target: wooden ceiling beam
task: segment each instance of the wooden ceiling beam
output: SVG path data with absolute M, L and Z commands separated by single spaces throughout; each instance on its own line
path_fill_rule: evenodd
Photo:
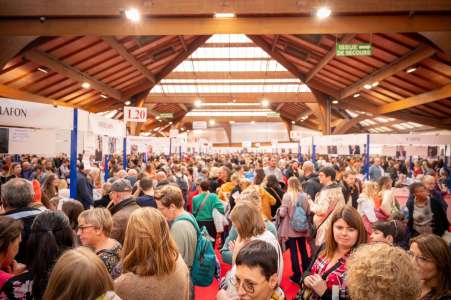
M 307 75 L 305 79 L 306 83 L 310 81 L 314 76 L 336 56 L 336 45 L 334 45 L 327 53 L 315 66 Z M 349 43 L 355 36 L 355 34 L 345 34 L 341 39 L 339 42 L 342 43 Z
M 192 54 L 195 50 L 206 42 L 210 36 L 201 36 L 196 38 L 193 42 L 188 45 L 188 50 L 181 53 L 159 72 L 156 77 L 156 82 L 159 82 L 175 69 L 178 65 Z M 154 83 L 140 83 L 130 88 L 124 93 L 124 97 L 129 97 L 143 91 L 143 90 L 150 89 L 154 86 Z
M 361 79 L 353 84 L 345 88 L 341 91 L 340 98 L 341 99 L 348 97 L 358 92 L 363 89 L 366 84 L 371 84 L 375 82 L 380 82 L 385 79 L 392 76 L 401 71 L 403 71 L 410 66 L 414 65 L 419 62 L 431 56 L 436 53 L 436 49 L 426 45 L 422 45 L 402 56 L 390 63 L 370 74 Z
M 25 58 L 37 64 L 45 66 L 58 73 L 61 75 L 69 78 L 80 83 L 87 82 L 90 84 L 91 88 L 101 92 L 117 100 L 124 101 L 120 92 L 103 83 L 89 75 L 84 73 L 77 69 L 55 58 L 48 54 L 38 50 L 34 49 L 26 52 L 23 55 Z
M 225 94 L 214 93 L 206 94 L 160 94 L 150 93 L 147 97 L 145 103 L 177 103 L 194 104 L 195 101 L 201 98 L 203 102 L 214 102 L 231 103 L 231 94 Z M 313 103 L 317 101 L 311 92 L 301 92 L 299 93 L 266 93 L 265 96 L 269 101 L 271 103 Z M 234 100 L 238 103 L 255 102 L 260 102 L 262 98 L 261 93 L 233 93 L 232 95 Z
M 188 108 L 186 105 L 182 103 L 178 103 L 177 105 L 183 110 L 186 112 L 188 112 L 189 109 Z
M 384 32 L 388 33 L 409 32 L 442 32 L 451 31 L 451 16 L 442 13 L 427 15 L 396 15 L 332 16 L 328 18 L 326 22 L 319 22 L 316 16 L 254 17 L 242 17 L 227 19 L 223 19 L 208 17 L 177 17 L 143 18 L 138 26 L 122 17 L 111 18 L 93 17 L 49 18 L 42 22 L 37 18 L 0 18 L 0 36 L 46 36 L 79 35 L 117 36 L 132 35 L 201 35 L 224 34 L 258 34 L 262 35 L 281 34 L 340 34 L 358 31 L 362 33 Z
M 79 0 L 75 2 L 68 0 L 59 0 L 58 5 L 53 5 L 47 1 L 25 0 L 17 0 L 12 2 L 8 0 L 0 0 L 1 9 L 0 16 L 6 17 L 39 16 L 70 16 L 74 17 L 81 16 L 100 16 L 111 17 L 118 16 L 125 7 L 135 7 L 141 11 L 144 16 L 198 16 L 211 15 L 226 8 L 223 0 L 195 1 L 185 1 L 182 5 L 169 1 L 155 1 L 150 4 L 146 2 L 135 0 L 98 0 L 94 2 L 89 0 Z M 451 5 L 448 1 L 436 0 L 423 1 L 419 0 L 398 0 L 394 6 L 391 0 L 368 1 L 364 2 L 353 0 L 344 1 L 340 0 L 328 0 L 327 4 L 333 9 L 334 14 L 355 14 L 369 12 L 397 13 L 404 12 L 451 11 Z M 322 2 L 314 1 L 306 2 L 292 1 L 250 0 L 234 0 L 233 5 L 233 11 L 239 15 L 273 15 L 312 14 Z
M 362 115 L 358 116 L 349 120 L 345 120 L 343 119 L 341 123 L 336 127 L 333 133 L 334 134 L 344 134 L 348 132 L 349 130 L 360 122 L 368 118 L 369 117 L 365 115 Z
M 35 102 L 57 106 L 70 107 L 74 107 L 72 104 L 46 97 L 41 96 L 34 94 L 18 89 L 14 88 L 1 84 L 0 85 L 0 96 L 2 97 L 20 100 L 31 102 Z
M 425 104 L 434 102 L 446 98 L 451 97 L 451 83 L 438 89 L 427 92 L 400 100 L 392 103 L 382 105 L 378 107 L 375 113 L 380 115 L 385 114 L 392 112 L 403 110 Z
M 117 41 L 114 37 L 108 36 L 104 36 L 103 35 L 102 40 L 106 43 L 112 48 L 118 52 L 120 56 L 121 56 L 128 62 L 144 75 L 151 83 L 155 84 L 156 82 L 155 76 L 144 66 L 131 54 L 130 54 L 124 46 Z
M 280 117 L 258 116 L 260 117 L 240 116 L 187 116 L 183 119 L 184 122 L 201 121 L 208 121 L 212 119 L 213 119 L 218 123 L 223 123 L 231 121 L 239 122 L 248 123 L 252 121 L 259 122 L 279 122 L 281 121 Z
M 0 37 L 0 72 L 4 68 L 9 61 L 17 55 L 20 51 L 37 38 L 37 36 L 23 36 L 19 37 L 9 36 L 4 37 Z

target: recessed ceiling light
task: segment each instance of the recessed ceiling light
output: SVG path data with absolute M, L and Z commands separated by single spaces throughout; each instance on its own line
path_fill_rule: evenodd
M 47 74 L 50 72 L 44 67 L 38 67 L 37 70 L 43 73 Z
M 106 99 L 109 97 L 103 94 L 101 94 L 100 97 Z
M 131 101 L 127 100 L 129 101 L 125 101 L 124 104 L 126 105 L 130 105 L 131 103 Z
M 368 90 L 372 88 L 372 85 L 370 84 L 366 84 L 365 83 L 364 88 Z
M 324 19 L 330 16 L 331 14 L 331 9 L 327 7 L 322 7 L 317 10 L 316 15 L 319 19 Z
M 81 88 L 88 89 L 89 89 L 91 85 L 89 85 L 91 84 L 87 82 L 83 82 L 81 86 L 83 87 Z
M 181 129 L 181 131 L 184 131 L 185 130 L 183 126 Z
M 232 120 L 228 122 L 231 124 L 235 124 L 235 121 Z
M 293 124 L 297 123 L 293 120 L 293 121 L 290 122 Z
M 132 8 L 125 10 L 125 17 L 129 20 L 133 22 L 137 22 L 140 21 L 141 17 L 141 16 L 140 12 L 136 9 L 135 8 Z
M 415 67 L 411 67 L 407 69 L 406 72 L 406 73 L 410 73 L 415 72 L 417 68 Z
M 202 101 L 201 100 L 197 100 L 194 102 L 194 106 L 197 107 L 203 106 L 202 105 Z
M 251 124 L 255 124 L 255 121 L 251 121 Z
M 266 100 L 262 100 L 261 103 L 263 107 L 268 107 L 269 105 L 269 101 L 265 99 Z
M 360 96 L 360 95 L 361 94 L 357 93 L 352 96 L 355 98 L 356 98 Z
M 214 16 L 216 18 L 235 18 L 236 16 L 236 14 L 231 12 L 227 13 L 215 13 Z
M 338 104 L 340 102 L 338 100 L 334 100 L 333 99 L 332 104 Z
M 372 82 L 372 87 L 375 87 L 379 85 L 379 82 L 374 82 L 373 84 Z
M 209 122 L 210 125 L 215 125 L 216 123 L 214 119 L 210 119 Z
M 170 120 L 169 125 L 172 125 L 173 122 L 171 121 Z

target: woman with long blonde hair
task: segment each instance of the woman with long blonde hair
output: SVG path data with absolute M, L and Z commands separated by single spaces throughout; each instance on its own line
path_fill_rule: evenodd
M 87 300 L 104 299 L 119 299 L 113 292 L 113 282 L 103 262 L 90 250 L 84 247 L 79 248 L 65 252 L 58 260 L 55 265 L 50 276 L 47 288 L 42 300 L 74 300 L 83 299 Z
M 376 209 L 374 201 L 378 191 L 378 186 L 376 182 L 368 181 L 364 183 L 362 191 L 357 200 L 358 205 L 357 210 L 361 216 L 362 216 L 366 231 L 367 231 L 369 236 L 372 232 L 371 224 L 379 220 L 376 215 Z
M 182 257 L 177 250 L 176 245 L 171 235 L 165 217 L 156 209 L 147 207 L 135 210 L 130 216 L 127 227 L 121 256 L 122 274 L 115 282 L 115 292 L 124 300 L 131 299 L 135 300 L 148 299 L 172 299 L 189 300 L 189 271 Z
M 304 211 L 305 216 L 308 216 L 310 212 L 308 199 L 309 199 L 308 194 L 304 193 L 297 177 L 291 177 L 288 181 L 287 191 L 283 197 L 279 213 L 282 220 L 278 229 L 279 239 L 280 240 L 287 245 L 290 250 L 292 269 L 293 274 L 290 278 L 290 280 L 298 284 L 304 271 L 305 272 L 309 264 L 309 257 L 307 253 L 306 238 L 309 237 L 309 231 L 307 227 L 304 231 L 300 231 L 292 226 L 292 221 L 297 205 Z M 299 263 L 298 248 L 301 254 L 302 268 L 302 273 Z

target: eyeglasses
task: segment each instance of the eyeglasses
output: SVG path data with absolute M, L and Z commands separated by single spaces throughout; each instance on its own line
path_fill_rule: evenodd
M 256 283 L 246 279 L 242 282 L 241 283 L 241 280 L 235 276 L 232 276 L 231 280 L 231 284 L 238 290 L 242 283 L 242 284 L 244 291 L 248 294 L 253 294 L 255 291 L 255 287 L 265 281 L 263 280 L 262 282 L 258 283 Z
M 414 258 L 417 263 L 424 263 L 431 262 L 431 259 L 423 256 L 418 256 L 414 254 L 416 253 L 413 253 L 413 252 L 409 250 L 408 252 L 407 250 L 407 254 L 412 258 Z
M 91 225 L 78 225 L 77 227 L 77 231 L 82 231 L 82 232 L 87 228 L 95 227 L 97 226 Z

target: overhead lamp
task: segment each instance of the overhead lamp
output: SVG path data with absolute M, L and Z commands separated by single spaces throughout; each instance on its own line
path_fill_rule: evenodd
M 140 11 L 135 8 L 130 8 L 126 10 L 125 11 L 125 17 L 129 20 L 133 22 L 137 22 L 140 21 L 141 17 Z
M 357 93 L 353 95 L 353 98 L 356 98 L 360 96 L 360 93 Z
M 261 102 L 261 105 L 264 107 L 268 107 L 269 105 L 269 101 L 265 99 L 266 100 L 262 100 Z
M 410 73 L 415 72 L 417 68 L 414 66 L 410 67 L 406 70 L 406 73 Z
M 319 19 L 324 19 L 330 16 L 331 14 L 331 9 L 327 7 L 322 7 L 317 10 L 316 15 Z
M 378 86 L 379 84 L 379 82 L 374 82 L 374 84 L 373 82 L 371 86 L 374 87 Z
M 187 133 L 191 132 L 189 131 L 191 130 L 187 130 Z
M 106 99 L 109 97 L 103 94 L 101 94 L 100 97 Z
M 372 88 L 372 85 L 370 84 L 366 84 L 365 83 L 364 88 L 368 90 Z
M 90 83 L 86 82 L 83 82 L 81 86 L 83 87 L 81 88 L 88 89 L 91 87 Z
M 196 100 L 194 103 L 195 107 L 201 107 L 202 105 L 202 101 L 200 100 Z
M 338 104 L 340 102 L 338 100 L 334 100 L 333 99 L 332 104 Z
M 132 102 L 128 100 L 123 103 L 126 105 L 130 105 L 131 103 Z
M 209 121 L 209 125 L 213 126 L 213 125 L 217 124 L 216 123 L 214 119 L 210 119 Z
M 38 67 L 37 70 L 43 73 L 47 74 L 50 72 L 44 67 Z
M 216 18 L 235 18 L 236 16 L 236 14 L 232 12 L 227 12 L 229 13 L 215 13 L 214 16 Z
M 255 121 L 251 121 L 251 124 L 255 124 Z
M 184 131 L 186 129 L 183 127 L 182 126 L 181 131 Z
M 173 122 L 171 121 L 170 120 L 169 125 L 172 125 Z
M 297 123 L 293 120 L 293 121 L 290 122 L 293 124 Z
M 160 119 L 160 116 L 156 116 L 155 119 L 158 120 Z
M 232 120 L 228 122 L 231 124 L 235 124 L 235 122 L 236 121 Z

